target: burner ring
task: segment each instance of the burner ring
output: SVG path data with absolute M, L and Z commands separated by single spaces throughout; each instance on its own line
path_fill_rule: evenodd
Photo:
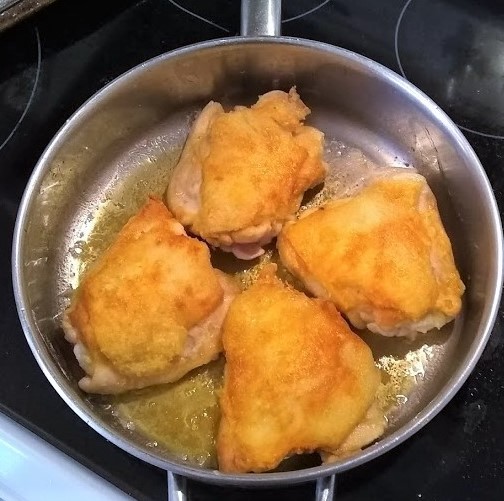
M 408 9 L 413 1 L 414 0 L 407 0 L 402 8 L 395 26 L 394 37 L 394 46 L 396 61 L 399 68 L 401 74 L 405 79 L 409 81 L 402 64 L 399 48 L 399 34 L 401 25 L 405 14 Z M 480 131 L 461 125 L 454 120 L 457 126 L 462 130 L 473 134 L 492 139 L 497 139 L 499 140 L 504 139 L 504 135 L 497 134 L 493 134 Z
M 232 29 L 223 26 L 193 10 L 186 7 L 179 2 L 181 1 L 169 0 L 172 5 L 189 15 L 214 27 L 226 33 L 231 33 Z M 295 13 L 289 17 L 282 19 L 282 25 L 283 24 L 302 18 L 319 10 L 332 0 L 320 0 L 315 6 L 306 6 L 300 13 Z M 286 9 L 288 5 L 284 5 L 284 9 Z
M 0 145 L 0 151 L 2 150 L 15 134 L 19 127 L 23 121 L 33 101 L 38 84 L 40 74 L 41 66 L 42 52 L 40 36 L 39 32 L 37 27 L 35 27 L 35 31 L 37 46 L 37 66 L 33 85 L 27 102 L 19 118 L 14 126 L 10 132 Z

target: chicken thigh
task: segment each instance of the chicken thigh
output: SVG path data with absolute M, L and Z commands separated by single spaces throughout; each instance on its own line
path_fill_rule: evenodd
M 205 244 L 186 235 L 184 229 L 173 217 L 161 201 L 152 198 L 120 231 L 115 241 L 105 252 L 84 278 L 65 313 L 63 326 L 67 340 L 75 345 L 74 352 L 86 375 L 78 383 L 83 390 L 94 393 L 118 393 L 128 390 L 177 380 L 191 370 L 216 358 L 221 350 L 221 326 L 230 302 L 237 292 L 237 288 L 228 276 L 212 268 L 208 249 Z
M 279 237 L 278 248 L 282 262 L 316 296 L 331 300 L 356 328 L 364 328 L 388 336 L 414 336 L 442 326 L 451 321 L 461 309 L 461 298 L 464 288 L 455 265 L 451 245 L 440 218 L 436 201 L 424 177 L 415 173 L 401 173 L 378 179 L 355 196 L 333 201 L 313 211 L 308 211 L 297 221 L 286 225 Z
M 274 274 L 275 266 L 266 267 L 256 283 L 236 298 L 231 305 L 223 327 L 223 341 L 226 359 L 223 388 L 220 399 L 221 419 L 217 441 L 219 469 L 225 472 L 260 472 L 274 469 L 286 456 L 315 450 L 335 453 L 366 416 L 374 401 L 380 380 L 380 374 L 374 363 L 371 351 L 365 343 L 351 331 L 332 303 L 318 299 L 312 299 L 282 283 Z M 353 440 L 355 448 L 363 445 L 369 434 Z
M 240 259 L 252 259 L 264 253 L 262 246 L 271 241 L 299 208 L 304 192 L 323 181 L 327 167 L 322 158 L 324 135 L 315 128 L 303 125 L 303 121 L 310 112 L 293 87 L 289 93 L 274 91 L 265 94 L 250 108 L 238 106 L 227 114 L 219 103 L 211 102 L 203 109 L 193 126 L 167 189 L 166 198 L 169 208 L 182 224 L 214 246 L 233 253 Z

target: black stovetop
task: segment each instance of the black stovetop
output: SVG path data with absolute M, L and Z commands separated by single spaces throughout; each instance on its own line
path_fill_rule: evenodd
M 203 40 L 237 34 L 239 23 L 239 2 L 235 0 L 117 0 L 82 2 L 59 0 L 46 9 L 0 35 L 0 235 L 0 409 L 139 500 L 166 500 L 166 473 L 122 452 L 85 425 L 66 405 L 47 382 L 31 354 L 19 324 L 12 293 L 10 263 L 11 239 L 18 205 L 30 173 L 47 143 L 76 108 L 107 82 L 138 63 L 168 50 Z M 489 177 L 502 212 L 504 180 L 501 164 L 504 154 L 504 7 L 489 0 L 477 3 L 470 0 L 299 0 L 284 2 L 283 34 L 319 40 L 359 52 L 399 72 L 429 94 L 460 126 L 482 162 Z M 338 500 L 501 500 L 504 490 L 504 373 L 502 369 L 504 312 L 502 306 L 490 342 L 470 379 L 451 402 L 429 425 L 396 449 L 366 465 L 338 476 Z M 312 498 L 313 485 L 296 486 L 282 491 L 242 491 L 204 486 L 191 481 L 192 500 L 303 500 Z

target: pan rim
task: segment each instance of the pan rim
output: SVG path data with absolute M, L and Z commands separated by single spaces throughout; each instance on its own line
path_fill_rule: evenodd
M 106 439 L 137 458 L 164 469 L 201 481 L 224 485 L 238 485 L 244 487 L 268 487 L 312 481 L 320 477 L 339 473 L 361 465 L 389 451 L 416 433 L 438 414 L 460 389 L 473 370 L 487 343 L 497 316 L 502 289 L 503 273 L 503 251 L 502 226 L 496 201 L 490 183 L 480 162 L 464 135 L 440 107 L 419 89 L 392 70 L 366 57 L 340 47 L 305 39 L 289 37 L 231 37 L 193 44 L 157 56 L 136 66 L 117 77 L 83 103 L 62 126 L 45 149 L 34 168 L 26 187 L 19 207 L 14 230 L 12 253 L 12 271 L 14 294 L 18 313 L 25 336 L 36 361 L 57 393 L 80 418 Z M 338 463 L 279 473 L 225 474 L 215 470 L 206 470 L 160 458 L 148 451 L 143 450 L 115 432 L 112 427 L 99 421 L 81 399 L 72 396 L 74 392 L 47 350 L 29 310 L 28 296 L 24 283 L 23 255 L 26 225 L 35 193 L 48 169 L 53 154 L 65 140 L 67 133 L 77 124 L 82 116 L 105 96 L 111 87 L 116 86 L 135 73 L 144 71 L 162 61 L 218 46 L 233 46 L 247 44 L 282 44 L 312 49 L 343 57 L 380 76 L 392 86 L 401 88 L 418 104 L 436 118 L 462 150 L 464 156 L 476 171 L 491 215 L 490 223 L 492 237 L 495 241 L 496 268 L 492 278 L 493 296 L 490 302 L 486 302 L 478 334 L 459 370 L 454 373 L 432 401 L 410 421 L 390 435 L 355 456 Z

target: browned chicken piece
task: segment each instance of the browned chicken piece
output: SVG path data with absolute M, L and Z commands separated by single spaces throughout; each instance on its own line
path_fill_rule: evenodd
M 292 218 L 299 207 L 305 191 L 323 181 L 327 167 L 322 158 L 324 135 L 315 128 L 303 125 L 304 118 L 310 113 L 293 87 L 289 93 L 275 90 L 264 95 L 250 108 L 239 106 L 227 114 L 219 103 L 210 102 L 195 121 L 167 190 L 166 197 L 169 208 L 182 224 L 214 246 L 233 253 L 240 259 L 252 259 L 264 253 L 262 246 L 270 242 L 279 232 L 286 221 Z
M 351 331 L 332 303 L 317 299 L 312 299 L 282 283 L 274 274 L 275 266 L 267 267 L 254 285 L 237 297 L 231 305 L 223 327 L 223 341 L 226 359 L 223 390 L 220 398 L 221 418 L 217 441 L 219 469 L 225 472 L 260 472 L 274 469 L 286 456 L 313 451 L 336 451 L 365 417 L 375 398 L 381 375 L 374 363 L 371 351 L 365 343 Z
M 465 289 L 455 265 L 450 242 L 442 224 L 435 199 L 424 177 L 415 173 L 401 173 L 379 179 L 354 196 L 333 201 L 318 209 L 306 213 L 296 222 L 287 224 L 278 239 L 278 248 L 282 262 L 291 272 L 301 279 L 309 290 L 318 297 L 332 300 L 340 311 L 345 314 L 355 327 L 364 328 L 388 336 L 414 336 L 442 326 L 454 319 L 461 309 L 461 297 Z
M 160 200 L 152 199 L 120 231 L 115 241 L 105 252 L 84 278 L 66 311 L 63 326 L 67 340 L 75 345 L 74 352 L 86 375 L 78 383 L 83 390 L 94 393 L 118 393 L 155 384 L 176 381 L 191 370 L 216 358 L 221 350 L 221 326 L 229 304 L 237 292 L 237 288 L 229 277 L 211 266 L 208 248 L 204 243 L 189 237 Z

